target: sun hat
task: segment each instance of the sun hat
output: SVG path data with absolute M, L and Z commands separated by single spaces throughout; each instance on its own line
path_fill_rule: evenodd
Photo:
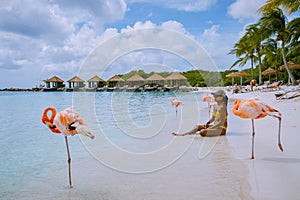
M 226 95 L 225 91 L 223 90 L 217 90 L 216 92 L 210 93 L 215 97 L 220 96 L 225 97 Z
M 215 97 L 222 96 L 223 97 L 223 101 L 227 107 L 228 99 L 228 98 L 225 91 L 223 90 L 217 90 L 216 92 L 210 93 Z

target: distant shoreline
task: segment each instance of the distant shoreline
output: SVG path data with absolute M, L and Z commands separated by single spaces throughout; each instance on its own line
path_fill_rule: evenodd
M 11 92 L 191 92 L 201 90 L 199 87 L 156 87 L 142 88 L 126 87 L 128 88 L 120 87 L 107 88 L 109 87 L 105 88 L 8 88 L 0 89 L 1 92 L 6 92 L 4 91 Z

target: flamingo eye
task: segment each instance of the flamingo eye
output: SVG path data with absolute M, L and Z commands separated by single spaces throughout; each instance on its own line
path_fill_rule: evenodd
M 57 127 L 54 125 L 49 124 L 48 127 L 51 129 L 55 129 Z

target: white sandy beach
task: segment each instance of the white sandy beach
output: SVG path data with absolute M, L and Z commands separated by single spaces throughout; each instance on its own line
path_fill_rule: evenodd
M 252 92 L 254 93 L 228 94 L 229 99 L 228 112 L 228 135 L 217 138 L 203 138 L 199 136 L 176 137 L 178 144 L 186 142 L 191 144 L 183 154 L 173 163 L 159 170 L 147 173 L 138 174 L 122 172 L 110 168 L 104 165 L 96 159 L 82 146 L 80 157 L 71 148 L 72 160 L 73 189 L 68 189 L 67 165 L 66 161 L 57 161 L 66 163 L 65 168 L 54 171 L 50 174 L 38 176 L 39 182 L 29 183 L 17 193 L 10 195 L 12 199 L 20 195 L 25 199 L 127 199 L 131 200 L 170 199 L 247 199 L 265 200 L 299 199 L 298 191 L 300 184 L 300 163 L 299 144 L 300 140 L 299 127 L 300 99 L 276 100 L 273 92 Z M 279 150 L 277 143 L 278 119 L 268 117 L 255 121 L 256 132 L 255 141 L 255 159 L 250 161 L 251 151 L 251 120 L 238 118 L 231 113 L 232 104 L 235 98 L 251 98 L 255 96 L 282 112 L 282 127 L 281 138 L 284 151 Z M 174 131 L 174 119 L 167 119 L 163 136 L 169 140 L 174 140 L 170 133 Z M 206 156 L 201 157 L 201 149 L 204 143 L 208 144 L 216 140 L 216 144 Z M 190 120 L 189 124 L 184 124 L 180 130 L 186 130 L 190 127 L 194 127 L 194 121 Z M 180 109 L 191 109 L 187 103 Z M 143 165 L 152 163 L 139 163 Z

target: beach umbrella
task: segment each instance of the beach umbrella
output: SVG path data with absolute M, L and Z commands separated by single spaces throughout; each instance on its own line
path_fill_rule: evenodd
M 298 64 L 293 63 L 295 62 L 289 61 L 287 62 L 289 69 L 300 69 L 300 65 Z M 285 65 L 283 65 L 279 67 L 279 70 L 282 71 L 286 70 L 286 69 Z M 290 76 L 288 79 L 288 83 L 290 83 Z
M 289 69 L 300 69 L 300 65 L 295 63 L 291 61 L 288 61 L 288 65 Z M 285 65 L 281 65 L 279 68 L 280 72 L 281 71 L 287 70 L 286 69 Z
M 232 112 L 233 114 L 242 118 L 246 118 L 251 119 L 252 123 L 252 157 L 250 158 L 254 159 L 254 138 L 255 134 L 254 127 L 254 119 L 258 119 L 263 118 L 267 116 L 271 116 L 277 118 L 278 118 L 279 122 L 278 137 L 278 145 L 281 151 L 283 151 L 283 149 L 280 140 L 281 117 L 281 113 L 277 110 L 271 107 L 257 99 L 248 99 L 240 100 L 238 99 L 234 101 L 234 106 L 233 104 Z
M 265 70 L 262 72 L 262 75 L 268 75 L 269 77 L 269 83 L 270 81 L 270 76 L 277 73 L 276 72 L 273 68 L 269 68 Z
M 238 72 L 233 72 L 228 74 L 227 73 L 226 77 L 231 78 L 232 78 L 232 85 L 234 85 L 234 79 L 235 77 L 239 77 Z
M 240 77 L 240 85 L 242 85 L 242 77 L 245 76 L 249 76 L 251 75 L 246 72 L 242 71 L 239 72 L 233 72 L 229 74 L 226 75 L 226 77 L 231 77 L 232 79 L 232 86 L 233 84 L 233 79 L 236 77 Z
M 71 174 L 71 159 L 68 142 L 68 136 L 73 136 L 77 134 L 81 134 L 89 137 L 94 140 L 94 136 L 91 132 L 88 126 L 84 123 L 83 119 L 79 116 L 77 112 L 69 108 L 66 109 L 56 114 L 56 109 L 53 107 L 46 107 L 42 115 L 42 122 L 46 125 L 47 125 L 51 132 L 59 134 L 63 134 L 65 137 L 66 146 L 67 150 L 68 162 L 69 182 L 70 188 L 72 187 Z M 49 119 L 48 113 L 50 110 L 51 114 L 50 118 Z

